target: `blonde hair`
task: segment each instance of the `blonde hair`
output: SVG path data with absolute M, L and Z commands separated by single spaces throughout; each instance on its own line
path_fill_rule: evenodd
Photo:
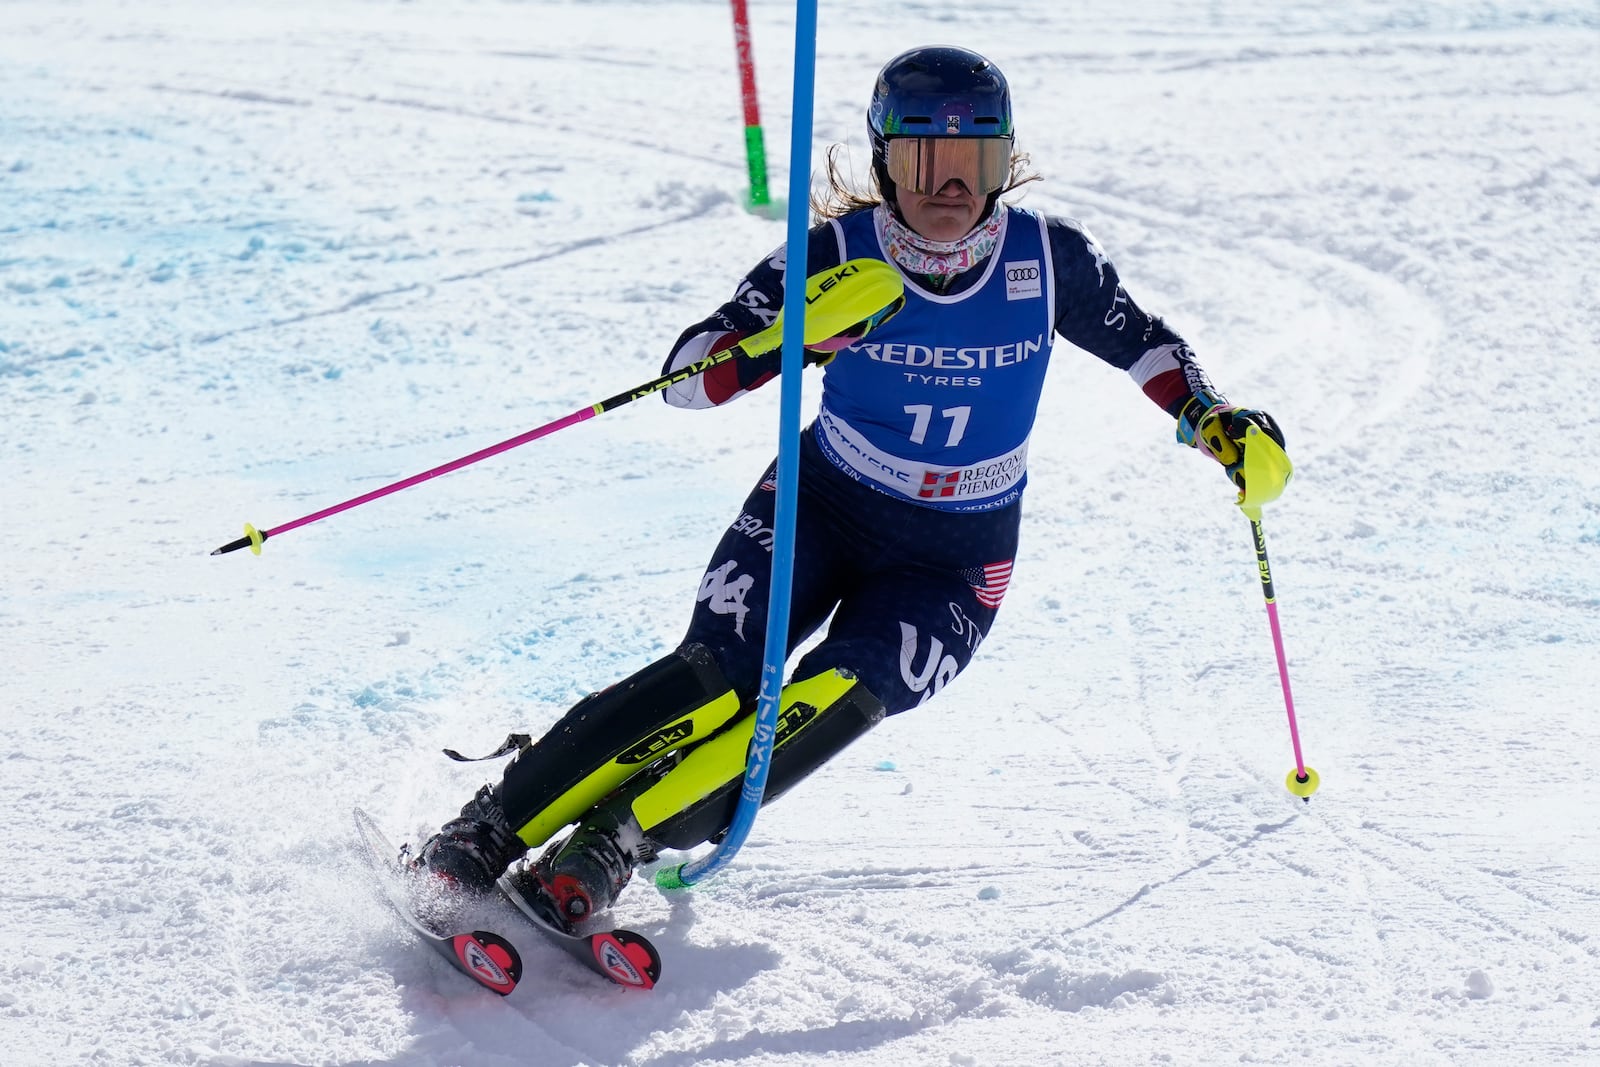
M 820 222 L 841 217 L 854 211 L 876 207 L 885 201 L 875 169 L 869 175 L 868 187 L 864 192 L 844 172 L 845 163 L 841 163 L 841 158 L 845 153 L 845 145 L 833 144 L 826 152 L 826 188 L 812 188 L 810 207 L 815 220 Z M 1030 156 L 1026 153 L 1013 153 L 1010 163 L 1010 171 L 1006 183 L 999 192 L 1002 196 L 1023 185 L 1042 180 L 1042 176 L 1032 171 Z

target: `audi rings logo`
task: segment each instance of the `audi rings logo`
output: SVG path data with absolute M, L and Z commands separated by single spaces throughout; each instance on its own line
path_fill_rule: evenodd
M 1004 263 L 1005 275 L 1006 297 L 1008 301 L 1029 299 L 1042 297 L 1042 264 L 1039 259 L 1022 261 L 1013 261 Z

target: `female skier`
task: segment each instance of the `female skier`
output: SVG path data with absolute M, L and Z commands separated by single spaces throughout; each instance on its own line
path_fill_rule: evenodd
M 809 238 L 807 277 L 861 256 L 887 261 L 905 276 L 904 308 L 863 337 L 855 329 L 808 353 L 807 364 L 825 363 L 820 412 L 802 437 L 789 645 L 791 651 L 833 616 L 823 640 L 800 659 L 782 692 L 766 800 L 779 796 L 878 722 L 929 700 L 965 667 L 990 629 L 1008 585 L 1017 545 L 1029 439 L 1055 335 L 1123 370 L 1177 422 L 1177 439 L 1210 453 L 1240 485 L 1246 428 L 1284 440 L 1270 416 L 1225 404 L 1176 332 L 1133 302 L 1099 245 L 1081 224 L 1008 206 L 1001 196 L 1034 178 L 1014 148 L 1010 91 L 999 69 L 974 51 L 923 46 L 893 58 L 879 73 L 868 109 L 874 193 L 865 196 L 847 189 L 830 157 L 831 193 Z M 770 468 L 723 536 L 702 579 L 687 634 L 675 652 L 579 703 L 536 743 L 524 743 L 497 785 L 485 787 L 420 848 L 414 867 L 432 883 L 483 893 L 524 852 L 551 843 L 531 871 L 570 923 L 611 905 L 637 865 L 662 848 L 685 849 L 720 838 L 731 822 L 753 729 L 767 619 L 775 492 Z M 783 301 L 785 248 L 747 273 L 731 300 L 682 334 L 667 360 L 668 371 L 705 358 L 772 324 Z M 780 353 L 729 361 L 666 392 L 678 407 L 713 407 L 737 398 L 779 373 Z

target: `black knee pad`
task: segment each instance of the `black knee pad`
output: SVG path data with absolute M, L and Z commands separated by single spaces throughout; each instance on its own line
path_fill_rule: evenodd
M 753 714 L 740 720 L 722 734 L 688 753 L 681 763 L 629 802 L 645 836 L 661 847 L 683 850 L 724 835 L 737 807 L 750 743 L 754 732 Z M 851 675 L 839 670 L 832 670 L 785 687 L 780 697 L 780 712 L 763 804 L 773 801 L 883 719 L 885 705 Z
M 508 820 L 523 841 L 536 848 L 663 754 L 708 738 L 737 717 L 742 702 L 728 684 L 707 648 L 690 644 L 640 670 L 636 674 L 580 701 L 549 732 L 521 753 L 505 770 L 498 797 Z

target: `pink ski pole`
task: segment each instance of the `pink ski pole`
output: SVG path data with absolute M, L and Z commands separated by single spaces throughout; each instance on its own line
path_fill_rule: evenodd
M 1280 445 L 1254 425 L 1249 425 L 1240 444 L 1242 474 L 1237 504 L 1251 522 L 1257 558 L 1295 760 L 1295 766 L 1286 777 L 1285 784 L 1290 792 L 1308 802 L 1321 783 L 1317 772 L 1305 764 L 1302 752 L 1262 522 L 1262 507 L 1280 496 L 1292 476 L 1292 465 Z
M 731 347 L 556 420 L 447 463 L 261 532 L 246 522 L 245 536 L 213 550 L 210 555 L 221 555 L 247 547 L 259 557 L 262 544 L 270 538 L 462 468 L 576 424 L 689 379 L 736 358 L 756 356 L 780 348 L 784 334 L 781 312 L 775 323 Z M 881 260 L 855 259 L 821 272 L 806 280 L 806 344 L 815 346 L 844 337 L 858 339 L 896 313 L 904 305 L 903 282 L 897 271 Z
M 1321 782 L 1316 772 L 1305 764 L 1302 752 L 1278 614 L 1263 528 L 1259 517 L 1251 517 L 1258 566 L 1273 643 L 1296 766 L 1286 777 L 1286 785 L 1290 792 L 1308 801 Z
M 765 352 L 770 328 L 739 344 L 625 392 L 581 409 L 561 418 L 449 462 L 261 532 L 245 523 L 245 536 L 213 550 L 210 555 L 224 554 L 246 547 L 259 556 L 262 543 L 269 538 L 309 524 L 465 467 L 561 430 L 705 372 L 715 366 L 733 359 Z
M 593 417 L 608 409 L 605 405 L 612 402 L 608 401 L 588 407 L 529 431 L 439 466 L 264 531 L 258 531 L 249 523 L 245 524 L 245 536 L 215 549 L 209 554 L 219 556 L 248 546 L 255 555 L 260 555 L 261 544 L 269 538 L 353 508 L 475 463 Z M 634 396 L 624 394 L 623 404 Z

